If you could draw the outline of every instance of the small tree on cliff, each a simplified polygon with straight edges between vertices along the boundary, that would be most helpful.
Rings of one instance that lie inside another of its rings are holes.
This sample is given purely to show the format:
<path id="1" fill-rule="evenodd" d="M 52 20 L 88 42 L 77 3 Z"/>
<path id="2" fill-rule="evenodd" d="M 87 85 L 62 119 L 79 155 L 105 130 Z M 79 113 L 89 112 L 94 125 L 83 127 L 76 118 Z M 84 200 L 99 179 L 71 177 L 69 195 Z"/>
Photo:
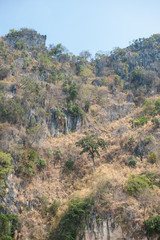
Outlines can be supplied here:
<path id="1" fill-rule="evenodd" d="M 101 138 L 99 138 L 95 135 L 91 135 L 87 136 L 81 139 L 80 141 L 76 142 L 76 146 L 78 146 L 82 148 L 82 151 L 79 153 L 82 154 L 86 152 L 87 152 L 89 156 L 91 156 L 93 163 L 94 170 L 96 170 L 95 163 L 95 156 L 98 155 L 96 156 L 100 157 L 100 155 L 98 151 L 99 147 L 100 148 L 103 150 L 105 149 L 107 144 L 105 140 Z"/>

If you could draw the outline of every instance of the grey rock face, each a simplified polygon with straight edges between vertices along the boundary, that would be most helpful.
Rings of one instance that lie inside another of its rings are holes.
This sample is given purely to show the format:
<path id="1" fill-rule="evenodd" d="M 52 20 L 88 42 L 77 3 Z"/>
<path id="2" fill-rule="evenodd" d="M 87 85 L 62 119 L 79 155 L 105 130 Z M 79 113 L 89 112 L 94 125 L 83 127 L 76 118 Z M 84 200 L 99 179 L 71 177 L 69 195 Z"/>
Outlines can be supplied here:
<path id="1" fill-rule="evenodd" d="M 145 240 L 149 239 L 145 236 L 145 234 L 139 225 L 134 225 L 133 229 L 130 229 L 130 231 L 127 231 L 123 229 L 116 219 L 112 214 L 107 214 L 106 216 L 98 219 L 96 216 L 97 215 L 92 215 L 86 227 L 84 232 L 79 234 L 76 239 L 77 240 Z M 141 234 L 138 236 L 136 233 L 136 238 L 134 235 L 136 231 L 141 231 Z M 156 240 L 159 238 L 152 238 L 149 240 Z M 127 226 L 126 224 L 126 228 L 127 230 Z"/>
<path id="2" fill-rule="evenodd" d="M 64 112 L 64 117 L 63 119 L 56 116 L 55 111 L 57 109 L 53 108 L 51 110 L 51 120 L 49 126 L 49 131 L 52 137 L 56 137 L 61 135 L 69 133 L 67 132 L 70 131 L 75 131 L 79 129 L 82 125 L 82 119 L 80 115 L 77 116 L 73 116 L 69 114 L 66 110 L 62 111 Z"/>
<path id="3" fill-rule="evenodd" d="M 112 122 L 124 117 L 131 112 L 133 108 L 133 104 L 132 103 L 128 103 L 128 104 L 117 105 L 113 105 L 109 106 L 108 107 L 103 109 L 103 112 L 104 110 L 107 114 L 107 116 L 106 117 L 108 121 Z"/>

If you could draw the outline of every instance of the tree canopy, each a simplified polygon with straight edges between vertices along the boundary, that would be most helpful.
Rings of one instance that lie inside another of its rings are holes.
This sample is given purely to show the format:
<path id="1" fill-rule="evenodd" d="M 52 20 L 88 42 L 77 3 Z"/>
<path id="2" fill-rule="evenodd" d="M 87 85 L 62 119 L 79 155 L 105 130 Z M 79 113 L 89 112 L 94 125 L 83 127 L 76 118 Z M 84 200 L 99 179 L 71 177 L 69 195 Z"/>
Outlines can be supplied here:
<path id="1" fill-rule="evenodd" d="M 78 146 L 82 148 L 82 151 L 79 153 L 82 154 L 86 152 L 87 152 L 89 156 L 91 156 L 93 162 L 94 170 L 96 169 L 95 166 L 95 160 L 94 162 L 95 156 L 100 157 L 100 154 L 98 150 L 100 147 L 103 151 L 105 149 L 107 144 L 105 140 L 101 138 L 99 138 L 95 135 L 89 135 L 85 137 L 80 140 L 81 141 L 76 142 L 76 146 Z"/>

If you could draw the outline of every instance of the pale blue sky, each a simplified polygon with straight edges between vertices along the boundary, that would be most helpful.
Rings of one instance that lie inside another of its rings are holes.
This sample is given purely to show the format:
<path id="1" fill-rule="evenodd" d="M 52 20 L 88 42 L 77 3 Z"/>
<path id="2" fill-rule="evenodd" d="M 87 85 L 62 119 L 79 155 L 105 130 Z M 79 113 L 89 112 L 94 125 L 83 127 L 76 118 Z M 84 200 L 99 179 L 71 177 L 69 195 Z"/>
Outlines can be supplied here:
<path id="1" fill-rule="evenodd" d="M 142 37 L 148 37 L 155 33 L 160 33 L 160 0 L 0 0 L 0 20 L 1 24 L 0 31 L 0 36 L 7 34 L 11 28 L 19 29 L 25 27 L 36 29 L 41 34 L 47 35 L 47 45 L 61 43 L 71 52 L 77 55 L 83 50 L 89 50 L 94 55 L 99 50 L 106 51 L 110 51 L 115 47 L 125 47 L 129 45 L 129 41 Z"/>

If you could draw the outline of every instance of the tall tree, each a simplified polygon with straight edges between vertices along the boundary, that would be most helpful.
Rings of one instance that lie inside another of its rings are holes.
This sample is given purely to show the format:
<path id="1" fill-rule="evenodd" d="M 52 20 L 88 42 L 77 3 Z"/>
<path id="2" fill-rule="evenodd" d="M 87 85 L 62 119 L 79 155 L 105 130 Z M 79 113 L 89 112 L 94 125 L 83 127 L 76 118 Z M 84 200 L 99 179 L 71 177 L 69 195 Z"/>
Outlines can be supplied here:
<path id="1" fill-rule="evenodd" d="M 76 146 L 78 146 L 82 148 L 82 151 L 79 153 L 82 154 L 86 152 L 87 152 L 89 156 L 91 156 L 93 163 L 94 170 L 96 170 L 95 163 L 95 156 L 101 157 L 100 156 L 100 155 L 98 151 L 99 147 L 100 148 L 103 150 L 105 149 L 107 144 L 105 140 L 101 138 L 99 138 L 95 135 L 91 135 L 87 136 L 81 139 L 80 141 L 76 142 Z"/>

